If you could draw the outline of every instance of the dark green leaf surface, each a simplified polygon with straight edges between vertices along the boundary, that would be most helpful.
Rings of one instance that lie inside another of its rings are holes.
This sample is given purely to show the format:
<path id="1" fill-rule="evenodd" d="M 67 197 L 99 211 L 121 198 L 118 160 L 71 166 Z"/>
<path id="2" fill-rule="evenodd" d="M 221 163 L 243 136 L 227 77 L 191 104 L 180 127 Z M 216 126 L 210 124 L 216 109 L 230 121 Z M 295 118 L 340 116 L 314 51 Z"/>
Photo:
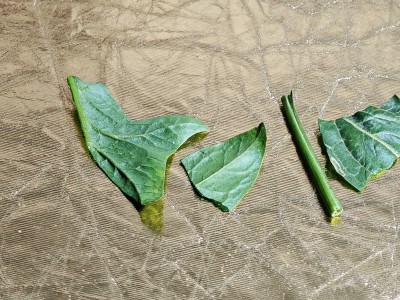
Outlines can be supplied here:
<path id="1" fill-rule="evenodd" d="M 69 76 L 68 81 L 78 113 L 88 149 L 100 167 L 117 186 L 126 194 L 139 201 L 144 205 L 158 200 L 164 195 L 164 189 L 166 166 L 167 159 L 190 137 L 198 133 L 208 131 L 208 127 L 194 118 L 187 116 L 168 116 L 158 117 L 142 120 L 130 120 L 111 96 L 106 86 L 100 83 L 86 83 L 73 76 Z"/>
<path id="2" fill-rule="evenodd" d="M 224 211 L 230 211 L 235 208 L 242 199 L 248 192 L 253 185 L 257 177 L 262 164 L 267 140 L 265 127 L 262 122 L 258 127 L 244 133 L 238 135 L 222 143 L 210 146 L 202 149 L 184 158 L 182 162 L 192 183 L 198 192 L 204 197 L 212 201 Z"/>
<path id="3" fill-rule="evenodd" d="M 326 147 L 329 158 L 336 171 L 350 184 L 356 189 L 360 191 L 365 188 L 369 179 L 379 175 L 392 166 L 400 158 L 400 99 L 395 95 L 386 103 L 379 108 L 371 106 L 362 111 L 357 112 L 353 116 L 341 118 L 331 121 L 319 120 L 319 126 L 323 141 Z"/>

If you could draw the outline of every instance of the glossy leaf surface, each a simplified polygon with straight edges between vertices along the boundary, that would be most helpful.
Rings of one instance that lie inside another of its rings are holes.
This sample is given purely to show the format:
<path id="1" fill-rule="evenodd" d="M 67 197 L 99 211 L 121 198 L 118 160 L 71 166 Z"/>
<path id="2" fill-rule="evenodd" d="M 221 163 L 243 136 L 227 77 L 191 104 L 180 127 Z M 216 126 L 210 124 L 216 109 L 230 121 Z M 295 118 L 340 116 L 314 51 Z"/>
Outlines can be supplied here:
<path id="1" fill-rule="evenodd" d="M 159 200 L 163 195 L 167 160 L 188 138 L 198 133 L 208 131 L 208 127 L 193 117 L 181 115 L 177 116 L 164 116 L 141 120 L 130 120 L 111 96 L 106 86 L 100 83 L 86 83 L 73 76 L 69 76 L 68 82 L 71 89 L 88 149 L 99 166 L 114 183 L 126 194 L 144 205 Z"/>
<path id="2" fill-rule="evenodd" d="M 395 95 L 386 103 L 379 108 L 371 106 L 348 117 L 341 118 L 331 121 L 319 120 L 319 125 L 324 145 L 326 146 L 328 156 L 337 173 L 347 181 L 352 186 L 359 191 L 363 190 L 366 186 L 369 179 L 378 176 L 391 167 L 400 158 L 400 99 Z"/>
<path id="3" fill-rule="evenodd" d="M 258 127 L 236 136 L 222 143 L 210 146 L 202 149 L 184 158 L 182 162 L 192 183 L 200 195 L 210 200 L 223 211 L 230 211 L 235 208 L 242 199 L 249 191 L 253 185 L 259 173 L 262 163 L 265 151 L 266 143 L 266 129 L 262 122 Z"/>

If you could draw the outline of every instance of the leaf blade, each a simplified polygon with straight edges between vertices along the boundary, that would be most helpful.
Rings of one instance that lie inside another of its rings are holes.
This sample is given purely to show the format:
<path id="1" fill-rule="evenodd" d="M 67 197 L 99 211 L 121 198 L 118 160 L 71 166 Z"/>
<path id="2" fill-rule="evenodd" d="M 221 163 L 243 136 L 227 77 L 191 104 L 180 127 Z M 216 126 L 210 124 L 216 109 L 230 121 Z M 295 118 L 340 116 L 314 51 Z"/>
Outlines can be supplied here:
<path id="1" fill-rule="evenodd" d="M 232 211 L 249 191 L 255 182 L 260 170 L 265 152 L 266 140 L 266 132 L 264 124 L 262 122 L 259 126 L 229 139 L 224 142 L 204 148 L 186 157 L 181 161 L 193 185 L 200 195 L 210 200 L 223 211 Z"/>
<path id="2" fill-rule="evenodd" d="M 393 166 L 400 156 L 400 99 L 395 95 L 379 108 L 371 106 L 349 117 L 345 117 L 330 121 L 318 120 L 323 142 L 327 150 L 328 156 L 337 173 L 358 191 L 362 191 L 366 187 L 369 180 L 381 174 Z"/>
<path id="3" fill-rule="evenodd" d="M 129 119 L 112 97 L 106 86 L 100 83 L 87 83 L 74 76 L 69 76 L 67 80 L 72 92 L 73 99 L 77 109 L 82 129 L 89 151 L 99 166 L 114 183 L 126 194 L 139 201 L 143 205 L 159 200 L 164 194 L 165 176 L 167 159 L 189 138 L 195 134 L 208 131 L 208 127 L 194 118 L 182 115 L 156 117 L 143 120 L 133 120 Z"/>

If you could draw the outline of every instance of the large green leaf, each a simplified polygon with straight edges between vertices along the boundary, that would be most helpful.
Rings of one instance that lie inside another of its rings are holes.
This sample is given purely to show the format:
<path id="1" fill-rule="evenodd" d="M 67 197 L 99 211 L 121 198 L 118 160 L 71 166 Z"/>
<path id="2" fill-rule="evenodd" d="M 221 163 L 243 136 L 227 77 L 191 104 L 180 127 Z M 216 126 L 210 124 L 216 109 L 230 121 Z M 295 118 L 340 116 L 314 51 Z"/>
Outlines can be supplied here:
<path id="1" fill-rule="evenodd" d="M 222 211 L 230 211 L 236 207 L 241 200 L 248 192 L 253 185 L 257 177 L 262 164 L 264 154 L 266 145 L 266 132 L 264 124 L 262 122 L 258 127 L 238 135 L 222 143 L 210 146 L 202 149 L 184 158 L 182 163 L 187 172 L 192 183 L 200 195 L 214 202 Z"/>
<path id="2" fill-rule="evenodd" d="M 88 149 L 100 167 L 117 186 L 126 194 L 144 205 L 159 200 L 164 194 L 164 185 L 167 159 L 190 137 L 198 133 L 208 131 L 208 127 L 194 118 L 187 116 L 168 116 L 158 117 L 142 120 L 130 120 L 111 96 L 106 86 L 100 83 L 86 83 L 71 75 L 68 79 Z"/>
<path id="3" fill-rule="evenodd" d="M 319 120 L 319 126 L 323 141 L 326 147 L 329 158 L 336 171 L 350 184 L 356 189 L 360 191 L 366 187 L 368 180 L 379 175 L 383 172 L 388 169 L 396 162 L 400 155 L 400 99 L 395 95 L 386 103 L 379 108 L 371 106 L 362 111 L 357 112 L 353 116 L 341 118 L 331 121 Z"/>

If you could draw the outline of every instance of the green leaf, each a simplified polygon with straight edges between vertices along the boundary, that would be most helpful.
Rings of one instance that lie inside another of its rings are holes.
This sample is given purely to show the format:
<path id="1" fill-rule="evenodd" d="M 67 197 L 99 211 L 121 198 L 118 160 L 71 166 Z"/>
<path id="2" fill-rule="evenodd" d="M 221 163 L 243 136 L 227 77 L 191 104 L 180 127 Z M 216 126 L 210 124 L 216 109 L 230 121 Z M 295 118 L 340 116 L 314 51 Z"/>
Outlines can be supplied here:
<path id="1" fill-rule="evenodd" d="M 259 173 L 262 163 L 266 145 L 266 129 L 262 122 L 258 127 L 238 135 L 222 143 L 210 146 L 202 149 L 186 157 L 181 161 L 193 185 L 200 195 L 210 200 L 223 211 L 232 211 L 247 193 L 253 185 Z"/>
<path id="2" fill-rule="evenodd" d="M 194 118 L 182 115 L 157 117 L 143 120 L 131 120 L 124 113 L 118 104 L 114 101 L 105 85 L 98 83 L 86 83 L 73 76 L 69 76 L 68 81 L 76 107 L 88 149 L 99 166 L 114 183 L 126 194 L 144 205 L 159 200 L 164 194 L 164 186 L 167 160 L 188 138 L 198 133 L 208 131 L 208 127 Z"/>
<path id="3" fill-rule="evenodd" d="M 390 100 L 379 108 L 371 106 L 348 117 L 341 118 L 331 121 L 319 120 L 319 125 L 324 145 L 326 146 L 328 156 L 337 173 L 347 181 L 352 186 L 359 191 L 363 190 L 366 186 L 369 179 L 378 176 L 391 167 L 399 159 L 400 153 L 400 100 L 395 94 Z"/>

